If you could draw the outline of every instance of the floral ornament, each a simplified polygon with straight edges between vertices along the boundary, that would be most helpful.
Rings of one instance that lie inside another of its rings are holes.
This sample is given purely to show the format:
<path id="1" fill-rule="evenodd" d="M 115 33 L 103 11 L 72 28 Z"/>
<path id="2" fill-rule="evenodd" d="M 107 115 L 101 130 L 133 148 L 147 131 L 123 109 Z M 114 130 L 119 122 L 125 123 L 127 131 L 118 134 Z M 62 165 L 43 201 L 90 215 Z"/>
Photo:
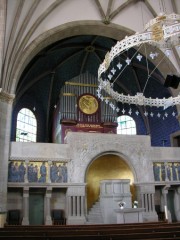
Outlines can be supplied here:
<path id="1" fill-rule="evenodd" d="M 135 200 L 133 203 L 133 208 L 137 208 L 138 206 L 138 201 Z"/>
<path id="2" fill-rule="evenodd" d="M 121 210 L 122 209 L 125 207 L 126 203 L 121 201 L 119 202 L 118 203 L 118 204 Z"/>

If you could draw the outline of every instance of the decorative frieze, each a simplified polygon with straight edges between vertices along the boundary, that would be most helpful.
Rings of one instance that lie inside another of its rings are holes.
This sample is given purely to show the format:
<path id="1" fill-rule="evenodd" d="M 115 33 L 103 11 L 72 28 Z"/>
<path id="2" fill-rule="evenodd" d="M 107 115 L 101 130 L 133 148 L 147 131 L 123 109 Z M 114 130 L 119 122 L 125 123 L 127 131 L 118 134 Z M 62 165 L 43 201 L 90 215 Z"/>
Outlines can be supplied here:
<path id="1" fill-rule="evenodd" d="M 70 161 L 70 159 L 58 158 L 50 158 L 52 159 L 48 158 L 44 158 L 44 157 L 39 158 L 33 157 L 28 157 L 24 156 L 22 157 L 16 156 L 12 156 L 11 155 L 10 160 L 15 161 L 30 161 L 41 162 L 45 161 L 58 162 L 62 162 L 66 163 Z"/>

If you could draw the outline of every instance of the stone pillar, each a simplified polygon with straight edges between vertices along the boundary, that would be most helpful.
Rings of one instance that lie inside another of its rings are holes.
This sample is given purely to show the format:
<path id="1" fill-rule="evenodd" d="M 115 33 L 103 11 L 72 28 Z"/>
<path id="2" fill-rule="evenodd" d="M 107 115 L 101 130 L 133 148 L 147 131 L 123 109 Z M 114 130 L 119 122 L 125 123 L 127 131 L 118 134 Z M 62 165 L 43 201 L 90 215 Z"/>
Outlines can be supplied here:
<path id="1" fill-rule="evenodd" d="M 4 42 L 5 36 L 5 32 L 6 16 L 6 7 L 7 7 L 6 5 L 7 1 L 5 0 L 1 0 L 0 3 L 0 76 L 2 76 L 2 70 L 3 56 Z"/>
<path id="2" fill-rule="evenodd" d="M 85 184 L 79 184 L 72 186 L 68 187 L 67 194 L 67 200 L 68 206 L 67 212 L 68 210 L 67 219 L 67 224 L 85 224 L 86 220 L 85 215 Z"/>
<path id="3" fill-rule="evenodd" d="M 29 187 L 25 187 L 23 190 L 23 216 L 22 225 L 29 225 Z"/>
<path id="4" fill-rule="evenodd" d="M 46 202 L 45 207 L 45 225 L 52 225 L 51 210 L 51 206 L 50 206 L 52 194 L 52 188 L 50 187 L 49 186 L 46 190 L 46 199 L 45 204 Z"/>
<path id="5" fill-rule="evenodd" d="M 12 105 L 14 96 L 6 93 L 0 90 L 0 224 L 1 222 L 0 226 L 1 228 L 4 224 L 6 219 L 7 203 L 7 187 L 8 171 L 9 151 L 10 141 L 11 123 Z"/>
<path id="6" fill-rule="evenodd" d="M 50 179 L 51 169 L 52 161 L 48 161 L 48 165 L 47 174 L 47 183 L 51 183 L 51 177 Z"/>
<path id="7" fill-rule="evenodd" d="M 164 163 L 165 165 L 165 181 L 169 181 L 167 171 L 167 169 L 168 165 L 167 167 L 168 163 Z"/>
<path id="8" fill-rule="evenodd" d="M 178 186 L 176 187 L 175 196 L 174 206 L 175 210 L 176 218 L 179 223 L 180 219 L 180 187 Z"/>
<path id="9" fill-rule="evenodd" d="M 170 187 L 170 185 L 165 185 L 167 186 L 163 187 L 162 192 L 164 200 L 164 204 L 165 218 L 168 222 L 172 222 L 171 215 L 171 214 L 168 208 L 167 201 L 167 197 L 168 191 Z"/>
<path id="10" fill-rule="evenodd" d="M 145 222 L 154 221 L 158 221 L 158 216 L 155 210 L 154 193 L 155 195 L 155 186 L 151 184 L 145 183 L 143 184 L 138 184 L 136 185 L 137 191 L 137 196 L 139 204 L 138 207 L 143 208 L 145 208 L 145 212 L 143 214 L 143 221 Z"/>
<path id="11" fill-rule="evenodd" d="M 29 161 L 27 160 L 25 160 L 25 165 L 26 171 L 24 181 L 26 183 L 28 183 L 28 167 Z"/>

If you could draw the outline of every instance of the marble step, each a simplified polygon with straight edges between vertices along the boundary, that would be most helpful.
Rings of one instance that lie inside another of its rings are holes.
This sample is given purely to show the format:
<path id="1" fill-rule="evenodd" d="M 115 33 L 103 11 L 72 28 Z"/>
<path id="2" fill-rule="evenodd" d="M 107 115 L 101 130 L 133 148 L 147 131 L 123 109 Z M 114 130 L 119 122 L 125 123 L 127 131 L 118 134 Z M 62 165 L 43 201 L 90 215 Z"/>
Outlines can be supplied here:
<path id="1" fill-rule="evenodd" d="M 87 218 L 87 224 L 103 224 L 103 221 L 100 207 L 100 203 L 98 202 L 96 202 L 92 207 L 89 212 Z"/>

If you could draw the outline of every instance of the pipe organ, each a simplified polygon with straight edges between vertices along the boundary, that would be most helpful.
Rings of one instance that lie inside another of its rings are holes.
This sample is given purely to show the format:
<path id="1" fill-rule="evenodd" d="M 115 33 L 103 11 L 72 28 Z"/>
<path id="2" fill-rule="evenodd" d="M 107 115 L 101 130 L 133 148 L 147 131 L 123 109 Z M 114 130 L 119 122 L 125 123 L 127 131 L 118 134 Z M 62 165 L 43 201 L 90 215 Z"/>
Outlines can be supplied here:
<path id="1" fill-rule="evenodd" d="M 60 126 L 54 126 L 54 128 L 61 136 L 57 137 L 57 133 L 53 133 L 55 137 L 54 142 L 64 143 L 64 139 L 68 131 L 79 132 L 85 132 L 116 133 L 117 121 L 116 123 L 117 116 L 116 111 L 111 108 L 109 104 L 104 101 L 99 100 L 96 95 L 97 95 L 97 78 L 92 75 L 88 73 L 84 73 L 66 82 L 62 88 L 59 97 L 59 101 L 55 116 L 58 118 L 58 113 L 60 116 Z M 114 100 L 107 96 L 103 97 L 109 102 L 111 102 L 115 105 Z M 55 119 L 53 124 L 59 124 Z"/>

